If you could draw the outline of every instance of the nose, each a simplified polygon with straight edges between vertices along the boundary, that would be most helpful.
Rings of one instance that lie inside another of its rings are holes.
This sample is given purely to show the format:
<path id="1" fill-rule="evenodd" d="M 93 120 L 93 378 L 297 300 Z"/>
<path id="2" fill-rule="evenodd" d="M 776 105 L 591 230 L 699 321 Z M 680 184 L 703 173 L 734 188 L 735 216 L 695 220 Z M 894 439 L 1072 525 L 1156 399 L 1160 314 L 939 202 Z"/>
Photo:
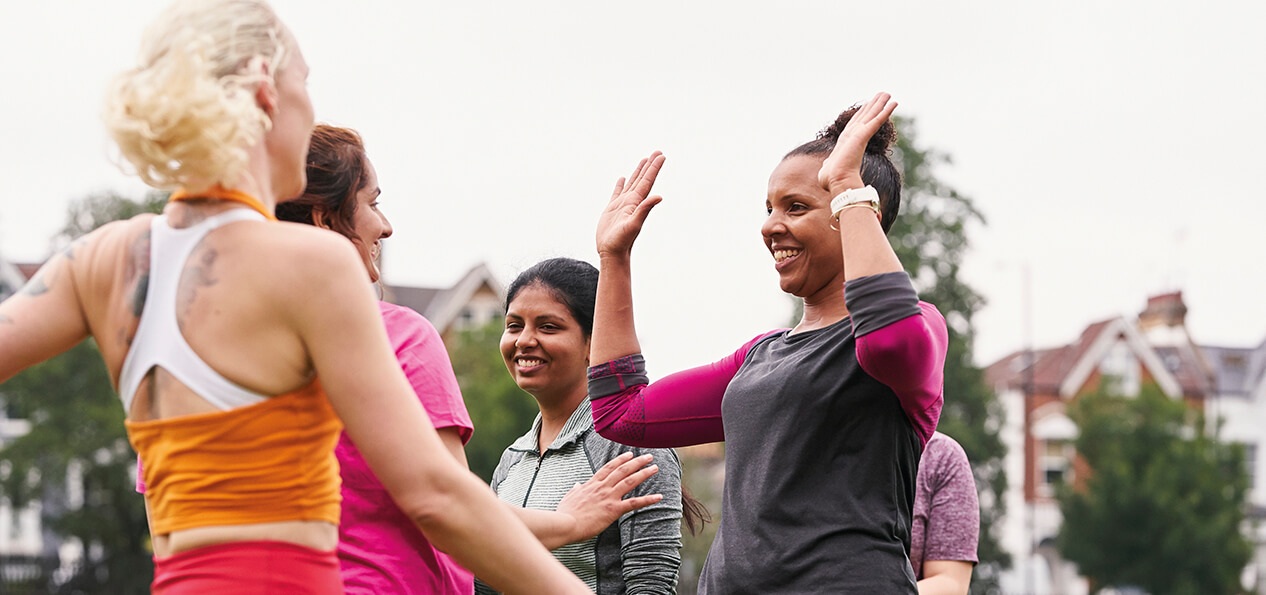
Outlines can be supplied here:
<path id="1" fill-rule="evenodd" d="M 383 214 L 379 214 L 383 226 L 383 230 L 381 234 L 380 239 L 385 239 L 390 237 L 393 233 L 393 228 L 387 217 Z"/>
<path id="2" fill-rule="evenodd" d="M 533 346 L 537 344 L 534 330 L 525 325 L 519 333 L 515 341 L 515 345 L 520 348 Z"/>
<path id="3" fill-rule="evenodd" d="M 775 236 L 786 232 L 785 223 L 781 214 L 776 210 L 768 215 L 761 227 L 761 233 L 764 238 L 769 239 Z"/>

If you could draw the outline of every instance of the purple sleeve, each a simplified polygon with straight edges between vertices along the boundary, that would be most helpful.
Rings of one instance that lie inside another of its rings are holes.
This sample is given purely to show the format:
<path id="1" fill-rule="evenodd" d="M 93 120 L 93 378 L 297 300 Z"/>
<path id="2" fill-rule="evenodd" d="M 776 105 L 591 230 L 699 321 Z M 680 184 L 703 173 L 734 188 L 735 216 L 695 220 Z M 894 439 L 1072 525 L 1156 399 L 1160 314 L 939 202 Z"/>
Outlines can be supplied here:
<path id="1" fill-rule="evenodd" d="M 589 390 L 596 430 L 602 437 L 630 446 L 657 448 L 677 447 L 725 440 L 721 416 L 721 401 L 727 386 L 745 359 L 751 347 L 763 339 L 780 331 L 774 331 L 757 336 L 729 355 L 713 363 L 673 374 L 650 384 L 645 372 L 644 359 L 638 353 L 589 368 Z"/>
<path id="2" fill-rule="evenodd" d="M 854 279 L 846 284 L 845 297 L 853 320 L 857 358 L 864 371 L 892 389 L 898 397 L 904 411 L 925 445 L 936 428 L 943 403 L 943 374 L 948 345 L 948 336 L 945 320 L 936 308 L 928 303 L 919 301 L 907 274 L 902 271 Z"/>
<path id="3" fill-rule="evenodd" d="M 473 434 L 473 424 L 464 403 L 449 357 L 439 334 L 428 320 L 410 309 L 381 302 L 380 306 L 388 336 L 402 369 L 436 429 L 452 427 L 457 428 L 463 444 L 467 443 Z"/>
<path id="4" fill-rule="evenodd" d="M 922 558 L 924 562 L 932 560 L 946 560 L 976 563 L 980 521 L 977 492 L 972 469 L 964 451 L 956 441 L 946 437 L 940 441 L 944 446 L 929 452 L 920 469 L 920 476 L 924 473 L 923 465 L 927 467 L 928 477 L 927 524 Z"/>

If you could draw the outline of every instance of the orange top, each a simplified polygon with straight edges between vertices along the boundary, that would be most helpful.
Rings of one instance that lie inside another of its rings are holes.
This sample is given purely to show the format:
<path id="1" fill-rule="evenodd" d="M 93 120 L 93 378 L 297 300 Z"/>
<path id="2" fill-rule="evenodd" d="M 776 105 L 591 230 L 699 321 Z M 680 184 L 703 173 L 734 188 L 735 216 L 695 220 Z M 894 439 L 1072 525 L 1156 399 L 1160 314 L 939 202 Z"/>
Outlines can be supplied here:
<path id="1" fill-rule="evenodd" d="M 264 215 L 268 219 L 274 222 L 278 220 L 274 213 L 267 210 L 260 200 L 244 192 L 215 185 L 205 191 L 197 193 L 192 193 L 182 188 L 178 189 L 169 196 L 169 201 L 184 201 L 202 199 L 217 199 L 241 203 Z"/>
<path id="2" fill-rule="evenodd" d="M 334 451 L 342 426 L 316 379 L 306 387 L 253 405 L 217 412 L 141 422 L 126 421 L 130 441 L 141 457 L 147 497 L 152 507 L 153 532 L 157 535 L 198 527 L 317 519 L 337 525 L 340 517 L 340 475 Z"/>

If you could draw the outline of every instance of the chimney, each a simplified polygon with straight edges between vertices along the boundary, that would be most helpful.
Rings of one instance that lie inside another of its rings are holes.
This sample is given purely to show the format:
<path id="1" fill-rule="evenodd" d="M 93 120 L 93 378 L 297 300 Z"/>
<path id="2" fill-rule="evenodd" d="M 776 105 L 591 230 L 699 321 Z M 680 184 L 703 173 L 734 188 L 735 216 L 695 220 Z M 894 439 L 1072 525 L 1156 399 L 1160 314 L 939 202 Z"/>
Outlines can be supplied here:
<path id="1" fill-rule="evenodd" d="M 1145 332 L 1151 329 L 1161 327 L 1180 327 L 1184 325 L 1187 308 L 1183 302 L 1181 290 L 1175 292 L 1149 297 L 1144 311 L 1140 313 L 1138 319 L 1139 329 Z"/>

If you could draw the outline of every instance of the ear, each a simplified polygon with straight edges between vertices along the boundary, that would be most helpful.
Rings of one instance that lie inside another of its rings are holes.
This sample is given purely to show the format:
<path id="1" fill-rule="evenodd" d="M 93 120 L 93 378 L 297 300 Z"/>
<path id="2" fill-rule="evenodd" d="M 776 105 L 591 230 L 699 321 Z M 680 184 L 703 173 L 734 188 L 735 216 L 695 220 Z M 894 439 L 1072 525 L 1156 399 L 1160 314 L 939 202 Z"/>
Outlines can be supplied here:
<path id="1" fill-rule="evenodd" d="M 260 107 L 271 120 L 274 116 L 278 105 L 278 96 L 275 83 L 270 75 L 270 69 L 267 62 L 262 62 L 259 66 L 263 75 L 263 79 L 258 84 L 255 95 L 257 103 Z"/>

